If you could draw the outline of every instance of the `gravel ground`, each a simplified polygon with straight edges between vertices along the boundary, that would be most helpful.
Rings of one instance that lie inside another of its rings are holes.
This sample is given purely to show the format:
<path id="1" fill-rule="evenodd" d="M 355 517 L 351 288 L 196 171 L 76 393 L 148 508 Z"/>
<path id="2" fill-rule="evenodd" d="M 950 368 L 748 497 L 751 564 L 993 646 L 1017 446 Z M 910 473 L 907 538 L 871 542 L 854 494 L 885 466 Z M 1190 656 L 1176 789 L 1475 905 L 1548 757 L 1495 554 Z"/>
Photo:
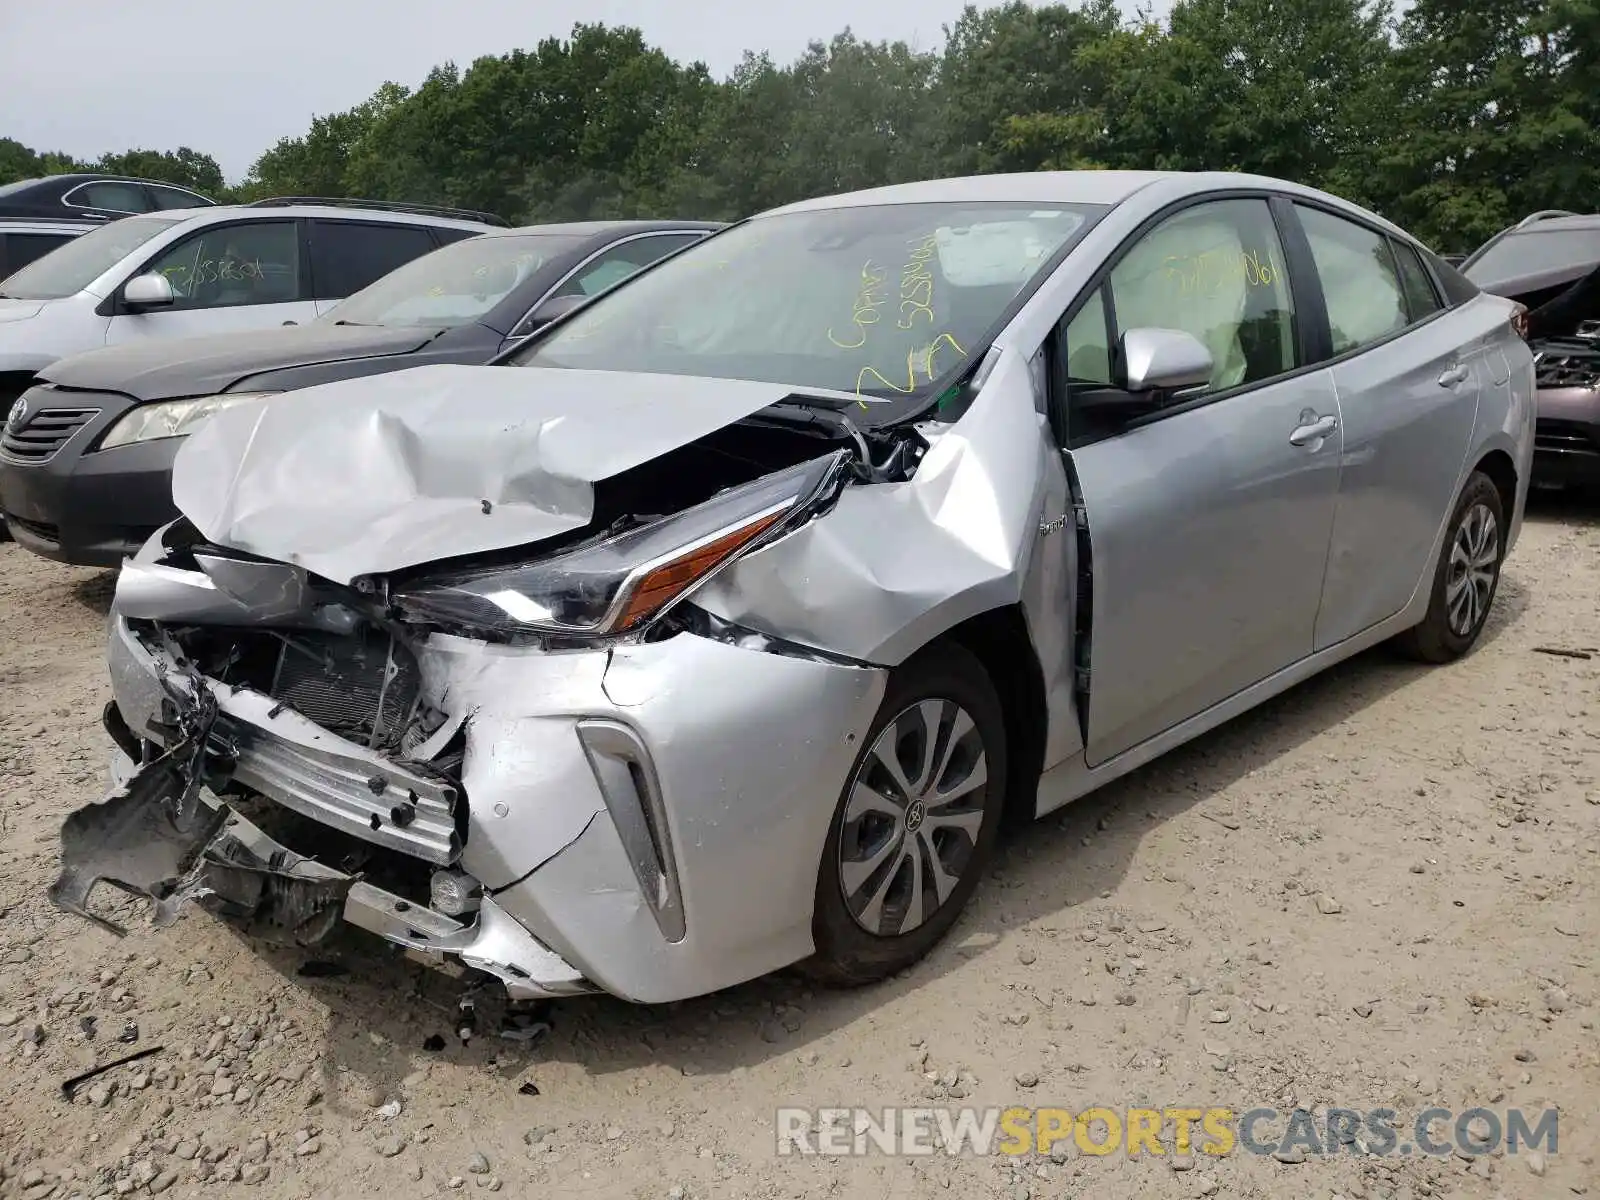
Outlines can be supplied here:
<path id="1" fill-rule="evenodd" d="M 362 941 L 338 951 L 349 974 L 306 978 L 299 957 L 258 950 L 197 909 L 159 934 L 138 923 L 123 941 L 47 905 L 60 817 L 104 788 L 102 624 L 112 577 L 53 565 L 0 543 L 0 1178 L 2 1196 L 424 1196 L 445 1193 L 658 1198 L 847 1196 L 1144 1197 L 1600 1197 L 1600 1040 L 1595 1034 L 1600 896 L 1600 661 L 1538 654 L 1534 647 L 1600 648 L 1600 505 L 1545 504 L 1531 515 L 1479 649 L 1462 663 L 1430 671 L 1370 652 L 1011 839 L 963 923 L 929 962 L 875 990 L 823 994 L 783 976 L 659 1010 L 590 998 L 557 1005 L 549 1035 L 525 1045 L 484 1033 L 464 1045 L 453 1034 L 457 984 Z M 778 1104 L 951 1104 L 1357 1107 L 1559 1107 L 1561 1141 L 1555 1155 L 1180 1158 L 778 1158 L 773 1145 Z M 162 1047 L 64 1101 L 60 1081 L 122 1052 Z"/>

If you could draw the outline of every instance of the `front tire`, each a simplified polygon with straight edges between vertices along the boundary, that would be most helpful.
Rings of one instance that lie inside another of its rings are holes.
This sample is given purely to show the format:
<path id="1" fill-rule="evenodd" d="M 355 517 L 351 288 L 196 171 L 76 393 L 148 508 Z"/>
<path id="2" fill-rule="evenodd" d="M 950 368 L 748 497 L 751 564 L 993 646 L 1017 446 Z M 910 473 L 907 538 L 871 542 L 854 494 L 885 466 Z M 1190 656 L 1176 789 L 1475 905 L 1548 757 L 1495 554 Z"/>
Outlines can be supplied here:
<path id="1" fill-rule="evenodd" d="M 1506 519 L 1500 492 L 1485 474 L 1475 471 L 1469 478 L 1454 511 L 1437 567 L 1427 614 L 1421 623 L 1395 638 L 1395 647 L 1406 656 L 1435 665 L 1455 660 L 1472 648 L 1481 634 L 1496 592 L 1505 552 Z"/>
<path id="2" fill-rule="evenodd" d="M 831 986 L 859 986 L 888 977 L 922 959 L 953 926 L 992 858 L 1003 807 L 1007 773 L 1005 722 L 995 687 L 978 658 L 958 644 L 944 644 L 925 650 L 895 670 L 837 805 L 820 863 L 813 921 L 815 954 L 799 966 L 809 976 Z"/>

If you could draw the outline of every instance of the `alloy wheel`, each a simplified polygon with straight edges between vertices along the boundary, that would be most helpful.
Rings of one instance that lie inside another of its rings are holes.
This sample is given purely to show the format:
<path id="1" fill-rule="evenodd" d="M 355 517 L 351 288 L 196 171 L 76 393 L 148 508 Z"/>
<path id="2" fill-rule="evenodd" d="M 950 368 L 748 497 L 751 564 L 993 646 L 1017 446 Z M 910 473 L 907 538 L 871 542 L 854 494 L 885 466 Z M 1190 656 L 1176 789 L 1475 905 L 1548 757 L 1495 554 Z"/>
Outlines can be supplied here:
<path id="1" fill-rule="evenodd" d="M 971 715 L 954 701 L 926 698 L 906 708 L 884 726 L 862 760 L 850 785 L 839 842 L 839 876 L 846 908 L 859 926 L 873 935 L 891 937 L 906 934 L 931 919 L 958 884 L 971 861 L 984 823 L 987 758 L 981 733 Z"/>
<path id="2" fill-rule="evenodd" d="M 1451 630 L 1457 637 L 1467 637 L 1473 633 L 1486 616 L 1495 586 L 1500 548 L 1497 520 L 1487 505 L 1479 503 L 1468 509 L 1458 527 L 1451 547 L 1445 593 L 1446 609 Z"/>

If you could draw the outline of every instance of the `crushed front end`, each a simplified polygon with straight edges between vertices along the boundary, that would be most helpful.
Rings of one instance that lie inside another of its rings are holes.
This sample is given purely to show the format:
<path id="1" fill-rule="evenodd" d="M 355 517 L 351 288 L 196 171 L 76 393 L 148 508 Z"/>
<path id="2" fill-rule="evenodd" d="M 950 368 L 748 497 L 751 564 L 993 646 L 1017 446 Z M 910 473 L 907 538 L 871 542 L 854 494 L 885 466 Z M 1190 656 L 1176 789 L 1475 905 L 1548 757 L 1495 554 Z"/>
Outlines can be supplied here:
<path id="1" fill-rule="evenodd" d="M 1600 487 L 1600 319 L 1583 322 L 1571 335 L 1549 337 L 1534 344 L 1538 413 L 1535 448 L 1537 480 L 1541 483 Z"/>
<path id="2" fill-rule="evenodd" d="M 656 552 L 675 538 L 704 575 L 745 547 L 766 544 L 815 516 L 843 487 L 853 456 L 841 450 L 727 490 L 670 517 L 583 533 L 539 554 L 339 581 L 209 541 L 187 518 L 163 530 L 120 573 L 108 631 L 113 699 L 106 726 L 119 747 L 118 786 L 105 800 L 74 812 L 62 827 L 62 872 L 50 895 L 59 906 L 109 926 L 90 903 L 100 881 L 151 900 L 160 926 L 192 899 L 252 930 L 313 947 L 345 922 L 439 964 L 457 964 L 498 977 L 513 1000 L 602 991 L 645 1003 L 703 994 L 785 966 L 810 953 L 816 850 L 886 681 L 882 670 L 736 626 L 677 598 L 691 569 Z M 626 550 L 652 573 L 607 565 Z"/>

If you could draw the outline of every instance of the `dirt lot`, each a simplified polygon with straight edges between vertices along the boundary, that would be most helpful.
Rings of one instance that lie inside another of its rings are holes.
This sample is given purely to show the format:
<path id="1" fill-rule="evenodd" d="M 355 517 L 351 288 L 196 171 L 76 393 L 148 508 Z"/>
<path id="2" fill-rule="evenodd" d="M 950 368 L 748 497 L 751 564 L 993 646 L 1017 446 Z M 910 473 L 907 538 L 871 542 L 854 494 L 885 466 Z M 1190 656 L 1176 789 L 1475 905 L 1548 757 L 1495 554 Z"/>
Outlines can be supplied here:
<path id="1" fill-rule="evenodd" d="M 1533 514 L 1507 571 L 1484 644 L 1462 664 L 1428 671 L 1369 653 L 1015 838 L 946 948 L 907 976 L 865 993 L 817 993 L 784 976 L 661 1010 L 590 998 L 557 1006 L 550 1034 L 528 1046 L 499 1039 L 487 1008 L 483 1033 L 464 1045 L 454 1037 L 456 983 L 364 944 L 344 953 L 358 973 L 309 979 L 286 953 L 259 954 L 198 910 L 159 935 L 139 927 L 122 942 L 47 905 L 60 817 L 103 789 L 101 628 L 111 576 L 57 567 L 0 544 L 0 1196 L 32 1199 L 121 1195 L 414 1196 L 487 1191 L 567 1197 L 1184 1197 L 1600 1197 L 1600 1041 L 1595 1032 L 1600 926 L 1600 661 L 1537 654 L 1535 646 L 1600 647 L 1600 505 L 1544 504 Z M 1395 1107 L 1403 1124 L 1423 1107 L 1560 1108 L 1558 1153 L 1445 1157 L 1147 1157 L 804 1159 L 774 1155 L 774 1107 L 784 1104 L 935 1104 Z M 60 1081 L 129 1049 L 163 1048 L 64 1101 Z"/>

